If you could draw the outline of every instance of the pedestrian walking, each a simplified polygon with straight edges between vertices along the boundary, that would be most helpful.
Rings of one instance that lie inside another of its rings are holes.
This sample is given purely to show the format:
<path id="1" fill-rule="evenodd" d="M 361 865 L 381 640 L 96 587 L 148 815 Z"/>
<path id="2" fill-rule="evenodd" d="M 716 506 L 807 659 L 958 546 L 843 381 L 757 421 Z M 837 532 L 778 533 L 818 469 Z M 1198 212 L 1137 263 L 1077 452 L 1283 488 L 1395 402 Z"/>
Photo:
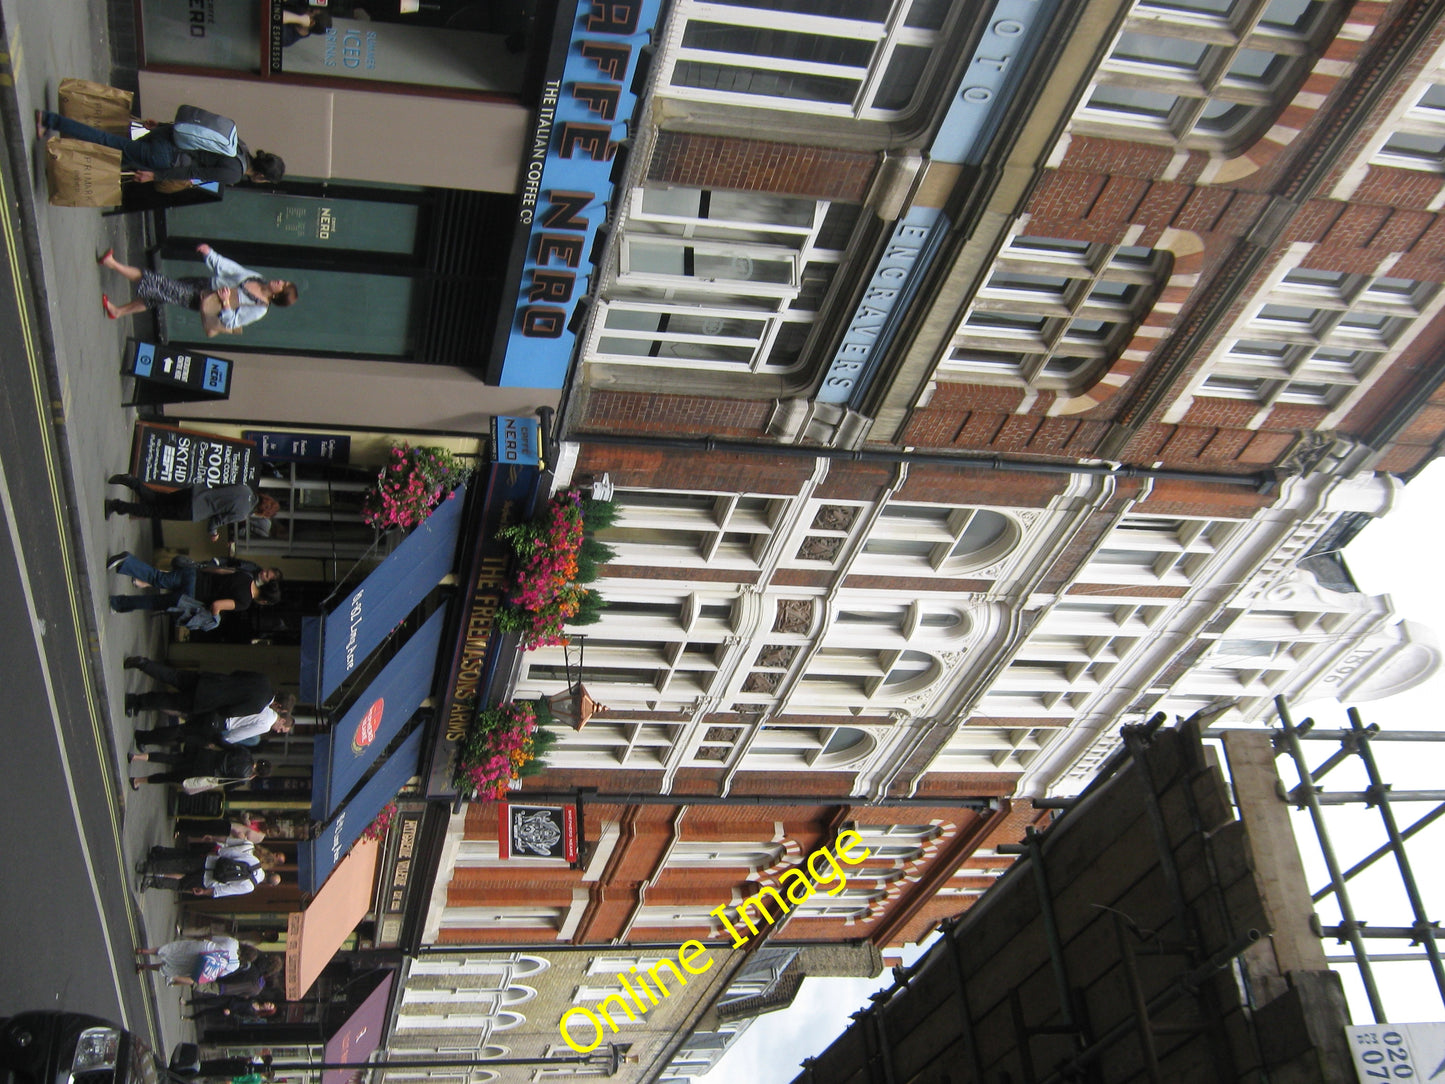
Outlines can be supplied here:
<path id="1" fill-rule="evenodd" d="M 118 262 L 111 248 L 96 261 L 136 285 L 135 299 L 117 307 L 104 292 L 101 300 L 107 316 L 114 319 L 135 315 L 162 304 L 173 304 L 199 313 L 208 336 L 234 332 L 263 318 L 273 305 L 286 308 L 300 298 L 296 285 L 288 280 L 265 277 L 226 258 L 204 243 L 196 248 L 205 258 L 211 275 L 173 277 Z"/>
<path id="2" fill-rule="evenodd" d="M 170 985 L 195 985 L 199 983 L 210 983 L 241 968 L 241 946 L 236 938 L 223 935 L 208 939 L 186 939 L 169 942 L 156 948 L 139 948 L 135 950 L 138 957 L 146 958 L 136 963 L 136 972 L 157 971 L 162 972 Z"/>
<path id="3" fill-rule="evenodd" d="M 238 746 L 224 749 L 212 748 L 193 749 L 177 752 L 135 752 L 128 755 L 128 764 L 153 763 L 168 766 L 173 770 L 146 776 L 131 776 L 130 781 L 131 790 L 138 790 L 144 785 L 175 784 L 184 786 L 188 793 L 201 793 L 207 790 L 221 789 L 259 777 L 269 776 L 271 769 L 269 761 L 255 759 L 248 748 Z M 191 780 L 206 780 L 204 784 Z"/>
<path id="4" fill-rule="evenodd" d="M 242 1026 L 264 1023 L 276 1014 L 278 1007 L 274 1001 L 254 998 L 231 997 L 215 997 L 214 1004 L 198 1005 L 201 998 L 193 997 L 189 1006 L 192 1011 L 188 1014 L 182 1014 L 182 1018 L 211 1024 L 226 1023 Z"/>
<path id="5" fill-rule="evenodd" d="M 234 842 L 213 847 L 209 851 L 195 852 L 190 849 L 156 846 L 139 866 L 143 888 L 160 888 L 193 895 L 220 898 L 249 894 L 262 885 L 276 886 L 281 883 L 280 875 L 272 870 L 282 861 L 278 854 L 249 843 Z"/>
<path id="6" fill-rule="evenodd" d="M 296 702 L 295 694 L 287 693 L 278 696 L 259 712 L 233 716 L 223 716 L 215 712 L 194 713 L 182 724 L 135 730 L 134 736 L 137 746 L 177 744 L 192 748 L 200 748 L 216 742 L 226 745 L 255 745 L 267 734 L 289 734 L 295 725 L 291 714 Z"/>
<path id="7" fill-rule="evenodd" d="M 183 598 L 193 598 L 218 619 L 223 613 L 244 611 L 254 604 L 270 605 L 280 601 L 280 569 L 266 568 L 252 573 L 243 568 L 219 568 L 201 565 L 187 559 L 176 558 L 170 571 L 161 571 L 124 551 L 107 557 L 106 569 L 131 578 L 136 587 L 156 587 L 160 593 L 152 595 L 111 595 L 109 601 L 112 612 L 153 611 L 181 609 Z"/>
<path id="8" fill-rule="evenodd" d="M 117 149 L 122 152 L 121 169 L 133 171 L 136 182 L 167 181 L 216 181 L 225 186 L 248 180 L 253 183 L 277 183 L 285 176 L 285 163 L 280 157 L 262 150 L 251 151 L 244 142 L 236 141 L 236 153 L 229 155 L 198 148 L 184 149 L 177 144 L 175 125 L 147 120 L 141 122 L 149 131 L 138 140 L 106 132 L 53 112 L 36 110 L 37 135 L 43 143 L 52 133 Z"/>
<path id="9" fill-rule="evenodd" d="M 108 480 L 108 484 L 130 488 L 135 499 L 131 501 L 107 498 L 104 502 L 105 517 L 120 514 L 155 520 L 205 522 L 210 540 L 217 541 L 222 526 L 244 522 L 254 515 L 266 519 L 274 517 L 280 510 L 280 503 L 270 495 L 260 494 L 244 483 L 224 486 L 192 485 L 169 491 L 159 489 L 130 474 L 114 474 Z"/>
<path id="10" fill-rule="evenodd" d="M 174 692 L 158 691 L 126 695 L 125 714 L 132 715 L 141 710 L 160 710 L 184 715 L 212 712 L 226 716 L 237 716 L 259 712 L 277 697 L 270 678 L 263 673 L 241 670 L 223 673 L 200 670 L 180 670 L 143 656 L 129 656 L 123 662 L 124 669 L 138 670 L 160 683 L 174 687 Z"/>

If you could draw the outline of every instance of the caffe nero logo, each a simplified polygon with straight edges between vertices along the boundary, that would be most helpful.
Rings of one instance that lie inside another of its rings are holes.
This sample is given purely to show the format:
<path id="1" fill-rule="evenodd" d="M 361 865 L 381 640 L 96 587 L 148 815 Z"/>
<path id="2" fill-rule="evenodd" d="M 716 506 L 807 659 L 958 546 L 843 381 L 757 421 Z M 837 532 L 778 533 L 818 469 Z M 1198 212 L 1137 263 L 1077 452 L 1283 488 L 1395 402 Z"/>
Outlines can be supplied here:
<path id="1" fill-rule="evenodd" d="M 358 724 L 352 740 L 352 748 L 353 754 L 359 754 L 371 744 L 376 738 L 383 715 L 385 701 L 379 697 L 370 707 Z"/>

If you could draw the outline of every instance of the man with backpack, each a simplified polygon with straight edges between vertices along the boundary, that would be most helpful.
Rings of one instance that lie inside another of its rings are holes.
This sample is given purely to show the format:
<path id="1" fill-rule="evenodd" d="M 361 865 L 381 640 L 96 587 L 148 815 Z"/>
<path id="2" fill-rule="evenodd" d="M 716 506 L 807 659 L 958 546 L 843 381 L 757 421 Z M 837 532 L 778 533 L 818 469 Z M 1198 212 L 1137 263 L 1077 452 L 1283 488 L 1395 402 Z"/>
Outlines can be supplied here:
<path id="1" fill-rule="evenodd" d="M 266 867 L 279 859 L 267 850 L 258 856 L 256 846 L 248 842 L 231 840 L 199 854 L 179 848 L 153 847 L 148 858 L 140 866 L 143 888 L 164 888 L 199 896 L 218 898 L 248 894 L 261 885 L 275 886 L 281 883 L 280 874 L 267 872 Z"/>
<path id="2" fill-rule="evenodd" d="M 139 140 L 112 134 L 49 111 L 37 110 L 37 134 L 43 142 L 53 131 L 65 137 L 110 147 L 122 151 L 121 169 L 135 171 L 136 181 L 215 181 L 227 186 L 248 179 L 254 183 L 276 183 L 285 175 L 285 163 L 279 156 L 259 150 L 253 152 L 236 137 L 234 122 L 193 106 L 180 106 L 175 121 L 168 123 L 142 122 L 150 131 Z"/>

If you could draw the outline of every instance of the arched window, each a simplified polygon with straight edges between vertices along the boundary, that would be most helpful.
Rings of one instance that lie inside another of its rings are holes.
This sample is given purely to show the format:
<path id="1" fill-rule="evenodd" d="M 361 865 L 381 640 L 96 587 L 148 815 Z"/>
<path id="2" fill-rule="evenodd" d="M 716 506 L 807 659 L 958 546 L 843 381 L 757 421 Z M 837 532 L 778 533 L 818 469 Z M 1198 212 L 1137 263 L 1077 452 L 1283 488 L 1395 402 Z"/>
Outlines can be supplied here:
<path id="1" fill-rule="evenodd" d="M 950 575 L 956 575 L 986 566 L 1007 555 L 1017 544 L 1021 536 L 1017 522 L 1010 516 L 993 510 L 895 502 L 884 508 L 872 526 L 859 559 L 860 568 L 875 565 L 894 574 L 901 574 L 908 568 Z"/>
<path id="2" fill-rule="evenodd" d="M 940 379 L 1023 385 L 1034 388 L 1081 390 L 1120 354 L 1151 307 L 1173 263 L 1169 252 L 1128 245 L 1111 245 L 1040 236 L 1015 235 L 996 258 L 987 278 L 955 333 L 949 352 L 938 368 Z"/>
<path id="3" fill-rule="evenodd" d="M 1137 0 L 1084 102 L 1072 119 L 1072 132 L 1235 153 L 1262 134 L 1291 99 L 1338 21 L 1330 17 L 1346 6 L 1338 0 Z"/>
<path id="4" fill-rule="evenodd" d="M 769 724 L 764 726 L 750 747 L 743 761 L 743 767 L 750 770 L 769 769 L 779 770 L 798 769 L 833 770 L 855 769 L 876 749 L 876 739 L 864 730 L 849 726 L 832 727 L 775 725 Z"/>

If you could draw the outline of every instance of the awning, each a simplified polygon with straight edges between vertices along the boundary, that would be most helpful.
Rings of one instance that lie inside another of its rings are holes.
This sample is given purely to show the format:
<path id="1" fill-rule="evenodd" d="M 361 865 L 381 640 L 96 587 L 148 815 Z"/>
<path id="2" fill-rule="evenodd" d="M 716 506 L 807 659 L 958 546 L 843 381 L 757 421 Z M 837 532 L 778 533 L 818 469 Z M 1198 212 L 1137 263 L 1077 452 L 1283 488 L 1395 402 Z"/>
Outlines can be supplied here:
<path id="1" fill-rule="evenodd" d="M 301 685 L 303 701 L 321 704 L 451 570 L 465 502 L 466 487 L 460 487 L 402 542 L 334 611 L 322 618 L 308 618 L 302 622 Z"/>
<path id="2" fill-rule="evenodd" d="M 419 725 L 354 796 L 324 828 L 318 839 L 300 841 L 297 846 L 299 886 L 303 892 L 317 893 L 323 884 L 330 887 L 328 880 L 356 841 L 387 803 L 391 801 L 408 779 L 417 773 L 419 756 L 426 728 Z"/>
<path id="3" fill-rule="evenodd" d="M 364 1062 L 377 1048 L 384 1032 L 386 1008 L 396 973 L 388 971 L 384 979 L 325 1045 L 323 1062 L 331 1064 Z M 325 1070 L 320 1084 L 346 1084 L 358 1075 L 358 1070 Z"/>
<path id="4" fill-rule="evenodd" d="M 379 841 L 365 840 L 356 845 L 304 911 L 290 914 L 288 921 L 285 992 L 287 1000 L 299 1000 L 372 906 L 374 884 L 380 849 Z"/>
<path id="5" fill-rule="evenodd" d="M 410 638 L 330 732 L 329 741 L 317 743 L 312 790 L 312 819 L 324 823 L 413 715 L 430 692 L 441 638 L 449 607 L 442 607 Z"/>

